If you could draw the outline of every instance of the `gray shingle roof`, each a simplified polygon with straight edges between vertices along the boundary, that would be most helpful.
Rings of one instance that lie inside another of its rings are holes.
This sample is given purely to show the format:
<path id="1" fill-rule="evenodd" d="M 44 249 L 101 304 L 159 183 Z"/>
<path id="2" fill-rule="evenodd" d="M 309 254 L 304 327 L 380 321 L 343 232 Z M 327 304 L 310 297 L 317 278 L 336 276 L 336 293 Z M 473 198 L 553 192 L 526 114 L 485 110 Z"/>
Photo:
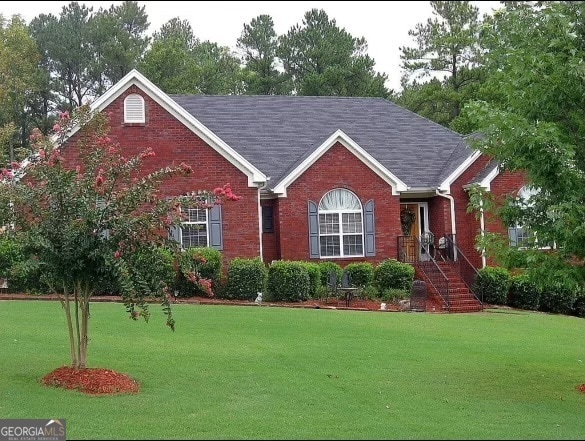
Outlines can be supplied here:
<path id="1" fill-rule="evenodd" d="M 262 172 L 271 178 L 270 187 L 274 187 L 282 179 L 305 157 L 339 129 L 351 138 L 380 163 L 410 187 L 436 187 L 471 154 L 462 136 L 418 115 L 381 98 L 364 98 L 285 96 L 229 96 L 169 95 L 173 100 L 207 127 Z"/>

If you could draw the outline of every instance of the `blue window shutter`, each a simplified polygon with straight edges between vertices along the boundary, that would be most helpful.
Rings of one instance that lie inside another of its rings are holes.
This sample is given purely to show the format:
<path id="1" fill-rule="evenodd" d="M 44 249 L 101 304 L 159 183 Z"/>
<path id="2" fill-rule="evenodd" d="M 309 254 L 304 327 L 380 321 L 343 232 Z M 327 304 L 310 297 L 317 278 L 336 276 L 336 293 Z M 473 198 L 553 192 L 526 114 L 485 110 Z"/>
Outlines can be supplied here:
<path id="1" fill-rule="evenodd" d="M 364 206 L 365 240 L 365 257 L 372 257 L 376 255 L 375 248 L 375 233 L 374 210 L 374 200 L 368 200 Z"/>
<path id="2" fill-rule="evenodd" d="M 175 241 L 180 244 L 181 244 L 181 228 L 178 226 L 174 226 L 174 225 L 169 228 L 169 238 Z"/>
<path id="3" fill-rule="evenodd" d="M 209 246 L 221 251 L 223 248 L 222 220 L 222 205 L 214 205 L 209 212 L 209 218 L 208 222 L 209 226 L 209 234 L 210 242 Z"/>
<path id="4" fill-rule="evenodd" d="M 308 201 L 308 209 L 309 231 L 310 258 L 320 258 L 319 228 L 318 207 L 316 203 L 312 201 Z"/>

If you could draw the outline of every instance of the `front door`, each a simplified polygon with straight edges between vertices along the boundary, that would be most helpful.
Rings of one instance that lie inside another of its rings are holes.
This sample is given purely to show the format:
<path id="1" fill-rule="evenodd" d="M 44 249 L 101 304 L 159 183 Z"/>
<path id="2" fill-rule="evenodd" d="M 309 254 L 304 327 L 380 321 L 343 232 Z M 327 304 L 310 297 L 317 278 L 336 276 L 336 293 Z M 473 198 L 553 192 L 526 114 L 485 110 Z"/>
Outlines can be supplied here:
<path id="1" fill-rule="evenodd" d="M 400 203 L 400 216 L 402 232 L 404 239 L 403 259 L 408 262 L 414 262 L 420 260 L 427 260 L 428 256 L 423 249 L 419 246 L 420 242 L 421 234 L 429 231 L 428 226 L 428 202 L 414 202 L 410 203 Z"/>

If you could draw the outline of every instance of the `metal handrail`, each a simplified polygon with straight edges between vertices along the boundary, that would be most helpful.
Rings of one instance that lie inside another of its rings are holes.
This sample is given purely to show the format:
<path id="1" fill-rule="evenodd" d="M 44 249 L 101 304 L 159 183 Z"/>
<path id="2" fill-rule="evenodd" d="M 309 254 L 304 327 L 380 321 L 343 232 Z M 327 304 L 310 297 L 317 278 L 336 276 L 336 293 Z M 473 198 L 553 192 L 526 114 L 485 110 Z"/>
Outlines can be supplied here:
<path id="1" fill-rule="evenodd" d="M 450 311 L 449 280 L 437 263 L 435 259 L 431 254 L 428 244 L 423 245 L 416 236 L 398 236 L 399 256 L 401 261 L 405 262 L 408 260 L 403 253 L 405 240 L 407 238 L 414 240 L 415 248 L 419 250 L 423 248 L 430 260 L 425 261 L 420 261 L 416 258 L 409 262 L 419 267 L 426 277 L 431 285 L 447 307 L 447 310 Z"/>
<path id="2" fill-rule="evenodd" d="M 478 272 L 474 265 L 472 264 L 463 252 L 458 246 L 455 241 L 453 235 L 446 235 L 445 237 L 447 241 L 454 250 L 456 250 L 459 266 L 459 271 L 461 278 L 466 285 L 473 296 L 480 302 L 483 311 L 483 299 L 480 299 L 474 291 L 473 288 L 474 283 L 478 276 Z M 468 271 L 463 271 L 461 267 L 462 261 L 466 267 Z M 472 273 L 471 278 L 468 275 L 470 271 Z M 462 257 L 464 259 L 459 259 Z"/>

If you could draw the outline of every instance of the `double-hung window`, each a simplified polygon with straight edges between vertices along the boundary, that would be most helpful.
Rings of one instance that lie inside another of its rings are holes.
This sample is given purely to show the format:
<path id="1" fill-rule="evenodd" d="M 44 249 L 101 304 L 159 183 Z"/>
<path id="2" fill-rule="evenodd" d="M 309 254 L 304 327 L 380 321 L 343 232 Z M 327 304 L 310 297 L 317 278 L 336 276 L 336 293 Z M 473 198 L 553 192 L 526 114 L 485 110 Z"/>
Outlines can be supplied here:
<path id="1" fill-rule="evenodd" d="M 208 231 L 208 209 L 202 208 L 188 208 L 187 220 L 182 223 L 181 230 L 181 245 L 183 249 L 194 247 L 207 247 L 209 242 Z"/>
<path id="2" fill-rule="evenodd" d="M 321 199 L 318 210 L 320 257 L 358 257 L 364 255 L 363 215 L 361 201 L 351 192 L 344 189 L 336 189 L 329 192 Z"/>

